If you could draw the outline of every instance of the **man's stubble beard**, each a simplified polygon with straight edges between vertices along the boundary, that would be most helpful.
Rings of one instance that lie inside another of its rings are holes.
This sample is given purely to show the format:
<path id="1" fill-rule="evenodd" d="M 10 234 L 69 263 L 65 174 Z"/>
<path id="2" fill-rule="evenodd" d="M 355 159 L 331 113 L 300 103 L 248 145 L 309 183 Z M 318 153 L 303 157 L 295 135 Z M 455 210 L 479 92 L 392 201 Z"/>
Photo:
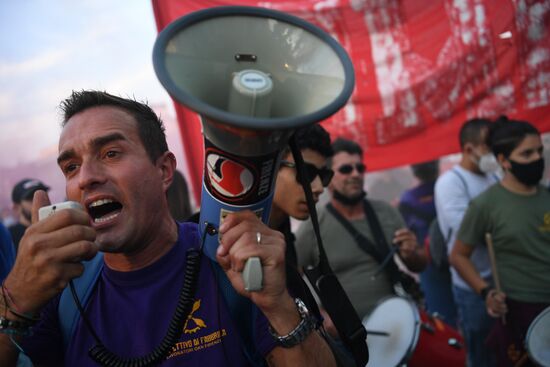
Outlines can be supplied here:
<path id="1" fill-rule="evenodd" d="M 343 194 L 337 190 L 335 188 L 333 191 L 333 195 L 332 195 L 335 200 L 346 206 L 351 206 L 355 205 L 360 202 L 365 198 L 366 194 L 367 193 L 363 190 L 357 194 L 352 196 L 348 196 Z"/>

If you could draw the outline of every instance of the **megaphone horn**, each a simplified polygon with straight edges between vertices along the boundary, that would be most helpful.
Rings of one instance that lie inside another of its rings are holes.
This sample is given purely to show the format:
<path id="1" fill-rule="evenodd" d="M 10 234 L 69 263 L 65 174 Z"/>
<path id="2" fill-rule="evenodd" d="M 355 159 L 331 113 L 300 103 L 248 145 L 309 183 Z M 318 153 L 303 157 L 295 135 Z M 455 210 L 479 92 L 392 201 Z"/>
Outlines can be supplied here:
<path id="1" fill-rule="evenodd" d="M 280 12 L 257 7 L 226 6 L 210 8 L 191 13 L 178 19 L 166 27 L 158 36 L 153 51 L 154 68 L 160 82 L 175 100 L 200 114 L 205 138 L 205 163 L 201 201 L 200 230 L 203 234 L 207 225 L 217 228 L 227 213 L 248 209 L 256 213 L 264 223 L 268 223 L 276 176 L 282 150 L 287 144 L 290 136 L 296 128 L 319 122 L 333 114 L 345 104 L 352 93 L 354 82 L 353 66 L 345 50 L 329 35 L 317 27 L 299 18 Z M 218 241 L 217 235 L 205 235 L 205 253 L 214 260 Z M 258 290 L 262 282 L 253 276 L 245 281 L 249 290 Z M 261 276 L 261 267 L 250 272 Z"/>

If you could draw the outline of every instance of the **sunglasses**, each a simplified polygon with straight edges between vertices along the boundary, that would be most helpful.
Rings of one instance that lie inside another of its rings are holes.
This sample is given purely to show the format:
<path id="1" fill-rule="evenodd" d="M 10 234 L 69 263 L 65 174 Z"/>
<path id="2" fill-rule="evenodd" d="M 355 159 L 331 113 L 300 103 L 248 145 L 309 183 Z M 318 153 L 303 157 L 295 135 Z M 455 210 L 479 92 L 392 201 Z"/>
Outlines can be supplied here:
<path id="1" fill-rule="evenodd" d="M 354 167 L 356 169 L 358 173 L 362 174 L 365 172 L 366 168 L 365 164 L 361 163 L 355 163 L 354 165 L 350 164 L 345 164 L 341 166 L 337 169 L 339 173 L 344 174 L 349 174 L 353 171 Z"/>
<path id="2" fill-rule="evenodd" d="M 324 167 L 320 169 L 314 165 L 310 163 L 304 162 L 303 165 L 304 172 L 303 170 L 304 177 L 307 183 L 312 183 L 317 176 L 319 176 L 324 187 L 328 186 L 334 174 L 334 173 L 331 169 Z M 296 163 L 282 160 L 280 165 L 291 168 L 296 168 Z M 298 182 L 298 175 L 295 176 Z"/>

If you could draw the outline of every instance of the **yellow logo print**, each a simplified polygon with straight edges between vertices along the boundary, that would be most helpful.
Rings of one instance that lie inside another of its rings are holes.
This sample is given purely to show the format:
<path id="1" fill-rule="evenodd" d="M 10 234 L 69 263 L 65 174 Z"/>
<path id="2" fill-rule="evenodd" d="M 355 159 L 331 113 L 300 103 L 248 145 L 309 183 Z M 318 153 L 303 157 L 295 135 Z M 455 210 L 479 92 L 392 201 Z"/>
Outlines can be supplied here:
<path id="1" fill-rule="evenodd" d="M 550 212 L 548 212 L 544 214 L 543 221 L 543 225 L 539 227 L 539 230 L 542 232 L 550 232 Z"/>
<path id="2" fill-rule="evenodd" d="M 201 319 L 197 317 L 193 317 L 194 313 L 200 308 L 201 302 L 200 300 L 196 300 L 193 305 L 192 310 L 189 315 L 184 325 L 184 333 L 187 334 L 191 334 L 195 333 L 201 329 L 202 328 L 206 328 L 206 326 L 205 322 Z"/>

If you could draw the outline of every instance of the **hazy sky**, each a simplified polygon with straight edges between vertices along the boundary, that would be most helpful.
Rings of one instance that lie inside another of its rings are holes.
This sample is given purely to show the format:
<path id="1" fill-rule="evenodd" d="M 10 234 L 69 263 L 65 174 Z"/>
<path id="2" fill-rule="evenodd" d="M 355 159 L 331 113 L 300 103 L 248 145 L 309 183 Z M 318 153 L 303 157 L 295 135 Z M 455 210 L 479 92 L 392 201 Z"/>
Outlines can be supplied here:
<path id="1" fill-rule="evenodd" d="M 69 95 L 73 89 L 100 89 L 125 96 L 133 94 L 138 100 L 147 100 L 152 104 L 164 104 L 171 108 L 171 102 L 155 76 L 152 63 L 152 49 L 157 34 L 151 2 L 147 0 L 26 0 L 20 1 L 0 0 L 0 168 L 12 166 L 56 152 L 60 117 L 57 107 L 60 101 Z"/>

